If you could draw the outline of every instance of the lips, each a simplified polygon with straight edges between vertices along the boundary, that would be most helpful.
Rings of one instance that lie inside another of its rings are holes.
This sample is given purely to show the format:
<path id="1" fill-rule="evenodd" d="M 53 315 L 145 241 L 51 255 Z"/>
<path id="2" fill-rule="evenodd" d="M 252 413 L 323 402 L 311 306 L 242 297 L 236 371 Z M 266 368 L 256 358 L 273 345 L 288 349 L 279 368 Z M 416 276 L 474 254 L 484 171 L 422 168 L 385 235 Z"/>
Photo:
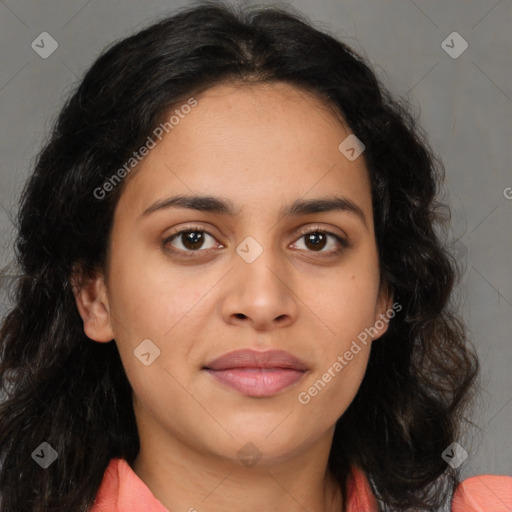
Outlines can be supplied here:
<path id="1" fill-rule="evenodd" d="M 238 350 L 224 355 L 207 364 L 205 368 L 213 370 L 225 370 L 235 368 L 276 368 L 293 369 L 301 371 L 306 371 L 307 367 L 302 361 L 289 353 L 281 350 L 272 350 L 263 352 L 259 352 L 254 350 Z"/>
<path id="2" fill-rule="evenodd" d="M 280 350 L 274 350 L 262 352 L 253 350 L 238 350 L 224 355 L 207 364 L 203 369 L 222 385 L 235 390 L 247 396 L 258 397 L 265 397 L 272 396 L 291 386 L 299 381 L 308 369 L 304 362 L 287 352 Z"/>

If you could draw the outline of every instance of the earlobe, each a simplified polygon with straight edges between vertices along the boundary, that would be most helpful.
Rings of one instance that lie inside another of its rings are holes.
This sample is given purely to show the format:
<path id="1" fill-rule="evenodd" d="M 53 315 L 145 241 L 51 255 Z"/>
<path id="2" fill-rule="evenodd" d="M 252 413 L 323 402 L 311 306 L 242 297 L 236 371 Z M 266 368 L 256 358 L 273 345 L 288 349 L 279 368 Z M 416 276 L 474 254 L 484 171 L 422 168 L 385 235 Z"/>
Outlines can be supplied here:
<path id="1" fill-rule="evenodd" d="M 91 339 L 98 342 L 110 342 L 114 337 L 110 320 L 110 311 L 106 286 L 103 275 L 99 274 L 89 279 L 84 283 L 77 285 L 75 279 L 72 287 L 78 311 L 83 321 L 83 326 L 85 334 Z"/>

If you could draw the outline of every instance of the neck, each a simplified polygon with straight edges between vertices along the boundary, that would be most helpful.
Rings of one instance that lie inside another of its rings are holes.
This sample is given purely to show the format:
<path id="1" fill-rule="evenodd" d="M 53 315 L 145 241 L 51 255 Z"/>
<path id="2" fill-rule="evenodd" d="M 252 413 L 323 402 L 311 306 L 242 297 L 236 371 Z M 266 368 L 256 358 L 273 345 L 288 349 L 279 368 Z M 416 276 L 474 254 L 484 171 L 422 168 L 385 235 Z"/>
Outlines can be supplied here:
<path id="1" fill-rule="evenodd" d="M 328 469 L 327 464 L 334 428 L 313 444 L 291 457 L 274 462 L 263 457 L 252 467 L 243 466 L 239 461 L 200 451 L 179 441 L 154 425 L 149 426 L 143 422 L 139 424 L 140 450 L 132 469 L 148 487 L 157 499 L 169 510 L 180 510 L 192 512 L 215 512 L 232 509 L 241 512 L 251 512 L 255 510 L 299 512 L 340 512 L 342 499 L 340 488 Z"/>

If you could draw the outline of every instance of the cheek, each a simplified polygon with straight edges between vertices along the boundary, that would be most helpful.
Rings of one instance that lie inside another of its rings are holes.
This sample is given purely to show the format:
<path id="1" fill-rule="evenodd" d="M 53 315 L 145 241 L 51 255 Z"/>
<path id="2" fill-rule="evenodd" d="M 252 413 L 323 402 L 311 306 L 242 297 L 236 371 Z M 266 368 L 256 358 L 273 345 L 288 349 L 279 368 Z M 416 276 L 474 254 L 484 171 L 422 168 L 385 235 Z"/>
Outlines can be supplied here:
<path id="1" fill-rule="evenodd" d="M 320 375 L 306 391 L 306 395 L 311 402 L 303 407 L 310 407 L 309 412 L 316 416 L 325 415 L 325 421 L 327 425 L 332 425 L 343 415 L 356 396 L 366 371 L 369 353 L 369 347 L 364 347 L 355 355 L 351 361 L 347 361 L 344 355 L 339 361 L 331 362 L 327 371 Z M 302 400 L 304 401 L 304 395 L 301 395 Z"/>
<path id="2" fill-rule="evenodd" d="M 116 269 L 109 281 L 109 293 L 111 297 L 111 316 L 115 338 L 125 371 L 136 396 L 148 407 L 162 407 L 161 394 L 163 390 L 177 400 L 184 390 L 176 383 L 187 381 L 186 365 L 176 363 L 186 361 L 196 336 L 198 315 L 202 315 L 202 298 L 206 290 L 204 279 L 189 276 L 182 272 L 171 274 L 168 268 L 148 263 L 144 264 L 126 257 L 113 262 L 112 268 Z M 141 355 L 149 352 L 150 364 L 146 366 Z M 183 399 L 185 405 L 187 397 L 185 393 Z M 142 350 L 140 346 L 149 347 Z"/>
<path id="3" fill-rule="evenodd" d="M 329 325 L 329 333 L 316 339 L 315 365 L 309 378 L 296 392 L 297 402 L 309 413 L 304 418 L 308 428 L 320 430 L 332 425 L 341 417 L 355 397 L 366 372 L 372 341 L 366 330 L 372 326 L 374 319 L 374 294 L 368 294 L 350 300 L 349 288 L 346 294 L 335 296 L 333 301 L 334 305 L 326 310 L 326 321 Z M 317 418 L 309 423 L 310 418 Z M 319 425 L 318 418 L 323 418 Z"/>
<path id="4" fill-rule="evenodd" d="M 328 328 L 325 332 L 325 336 L 319 336 L 317 342 L 321 349 L 316 352 L 319 357 L 318 364 L 315 368 L 315 377 L 320 378 L 332 388 L 336 388 L 339 383 L 343 381 L 344 394 L 348 392 L 353 383 L 362 379 L 368 359 L 372 338 L 369 334 L 375 322 L 375 308 L 377 289 L 370 283 L 365 283 L 361 287 L 354 278 L 342 287 L 332 288 L 330 296 L 326 296 L 321 300 L 325 301 L 322 320 Z"/>
<path id="5" fill-rule="evenodd" d="M 300 404 L 309 409 L 313 416 L 324 415 L 325 424 L 333 423 L 343 414 L 356 395 L 366 370 L 370 352 L 372 339 L 371 333 L 376 320 L 375 316 L 378 293 L 379 276 L 370 260 L 365 266 L 362 259 L 358 264 L 348 266 L 333 279 L 325 282 L 321 294 L 317 288 L 315 294 L 310 290 L 311 310 L 318 314 L 322 331 L 315 339 L 316 351 L 316 364 L 308 380 L 297 392 L 297 398 Z"/>
<path id="6" fill-rule="evenodd" d="M 111 303 L 112 314 L 118 322 L 130 327 L 130 332 L 137 336 L 163 338 L 169 330 L 189 312 L 204 294 L 205 282 L 183 271 L 171 273 L 165 265 L 129 258 L 119 258 L 117 262 L 113 261 L 111 266 L 117 268 L 109 283 L 109 290 L 112 298 Z"/>
<path id="7" fill-rule="evenodd" d="M 379 276 L 372 265 L 360 266 L 353 265 L 341 270 L 338 274 L 322 282 L 322 289 L 311 288 L 314 292 L 308 292 L 312 311 L 316 312 L 325 325 L 328 335 L 326 341 L 327 345 L 340 350 L 366 328 L 372 326 L 375 321 L 376 309 L 379 291 Z"/>
<path id="8" fill-rule="evenodd" d="M 370 344 L 365 345 L 356 341 L 355 343 L 338 341 L 323 351 L 324 356 L 310 378 L 296 392 L 297 406 L 301 412 L 302 427 L 306 431 L 316 432 L 318 436 L 326 429 L 332 427 L 345 412 L 355 398 L 365 374 L 370 351 Z"/>
<path id="9" fill-rule="evenodd" d="M 199 333 L 206 323 L 210 322 L 215 304 L 214 291 L 225 272 L 223 268 L 213 270 L 209 268 L 200 269 L 196 266 L 173 266 L 160 254 L 137 253 L 133 252 L 125 257 L 122 250 L 112 254 L 111 268 L 115 269 L 109 280 L 109 293 L 112 297 L 111 308 L 114 334 L 127 374 L 133 372 L 133 380 L 138 379 L 141 372 L 149 375 L 148 369 L 168 369 L 181 382 L 189 382 L 190 376 L 186 373 L 191 369 L 185 362 L 195 364 L 197 354 L 192 352 L 201 346 Z M 146 339 L 150 340 L 160 349 L 160 355 L 147 369 L 134 357 L 134 350 Z M 153 390 L 162 388 L 162 382 L 167 386 L 169 377 L 161 372 L 151 372 L 150 381 L 141 383 Z M 157 382 L 156 373 L 160 374 L 161 382 Z M 133 388 L 138 385 L 134 381 Z"/>

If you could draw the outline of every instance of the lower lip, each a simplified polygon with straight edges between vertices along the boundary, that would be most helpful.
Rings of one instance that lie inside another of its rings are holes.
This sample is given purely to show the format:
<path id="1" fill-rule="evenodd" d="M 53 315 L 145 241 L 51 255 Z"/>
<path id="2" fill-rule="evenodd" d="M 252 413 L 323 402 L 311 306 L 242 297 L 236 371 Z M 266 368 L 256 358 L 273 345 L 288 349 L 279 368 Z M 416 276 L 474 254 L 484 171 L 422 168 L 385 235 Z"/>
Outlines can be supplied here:
<path id="1" fill-rule="evenodd" d="M 264 397 L 273 396 L 288 387 L 296 383 L 301 379 L 305 372 L 293 369 L 275 368 L 234 368 L 223 370 L 214 370 L 206 369 L 218 382 L 238 391 L 244 395 L 254 397 Z"/>

